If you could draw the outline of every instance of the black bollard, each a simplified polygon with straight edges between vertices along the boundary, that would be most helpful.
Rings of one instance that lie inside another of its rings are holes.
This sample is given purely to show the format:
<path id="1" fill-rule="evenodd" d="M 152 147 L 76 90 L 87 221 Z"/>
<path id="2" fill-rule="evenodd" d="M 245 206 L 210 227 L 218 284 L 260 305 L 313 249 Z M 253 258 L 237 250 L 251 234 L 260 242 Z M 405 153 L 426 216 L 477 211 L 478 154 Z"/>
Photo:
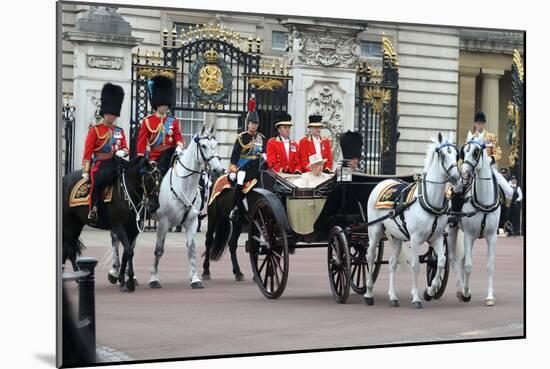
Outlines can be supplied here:
<path id="1" fill-rule="evenodd" d="M 97 259 L 90 257 L 83 257 L 76 260 L 80 271 L 88 271 L 87 275 L 79 279 L 79 319 L 82 325 L 85 321 L 87 323 L 82 328 L 82 334 L 89 352 L 90 357 L 96 358 L 96 337 L 95 314 L 95 279 L 94 270 L 97 263 Z"/>

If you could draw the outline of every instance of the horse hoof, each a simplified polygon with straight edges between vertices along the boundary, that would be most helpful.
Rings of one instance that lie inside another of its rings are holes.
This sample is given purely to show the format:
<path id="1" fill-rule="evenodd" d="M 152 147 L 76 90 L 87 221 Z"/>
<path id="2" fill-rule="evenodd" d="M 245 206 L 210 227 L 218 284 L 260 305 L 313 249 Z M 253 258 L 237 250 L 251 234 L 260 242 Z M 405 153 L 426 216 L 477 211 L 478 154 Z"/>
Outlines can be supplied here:
<path id="1" fill-rule="evenodd" d="M 125 286 L 127 285 L 120 285 L 119 290 L 121 291 L 119 292 L 125 293 L 129 292 L 127 287 Z"/>
<path id="2" fill-rule="evenodd" d="M 389 303 L 391 307 L 398 307 L 400 306 L 398 300 L 390 300 Z"/>
<path id="3" fill-rule="evenodd" d="M 424 300 L 427 301 L 431 301 L 433 297 L 429 295 L 427 289 L 425 289 L 423 295 Z"/>
<path id="4" fill-rule="evenodd" d="M 243 274 L 239 274 L 235 275 L 235 280 L 241 282 L 239 281 L 244 281 L 245 279 Z"/>
<path id="5" fill-rule="evenodd" d="M 133 281 L 128 281 L 127 284 L 127 291 L 130 292 L 134 292 L 135 290 L 135 283 L 134 285 Z"/>
<path id="6" fill-rule="evenodd" d="M 202 276 L 202 280 L 211 280 L 211 275 L 209 274 L 204 274 L 203 272 Z"/>
<path id="7" fill-rule="evenodd" d="M 149 287 L 155 289 L 162 288 L 161 284 L 157 281 L 152 281 L 150 282 L 149 283 Z"/>
<path id="8" fill-rule="evenodd" d="M 374 305 L 374 298 L 372 297 L 366 297 L 364 298 L 366 305 L 370 306 Z"/>
<path id="9" fill-rule="evenodd" d="M 495 300 L 493 299 L 488 299 L 485 301 L 485 305 L 488 306 L 494 306 L 495 304 Z"/>
<path id="10" fill-rule="evenodd" d="M 412 304 L 414 309 L 422 309 L 423 307 L 421 302 L 419 301 L 414 302 Z"/>
<path id="11" fill-rule="evenodd" d="M 111 284 L 116 284 L 118 281 L 118 277 L 116 277 L 112 275 L 109 272 L 108 275 L 108 279 Z"/>
<path id="12" fill-rule="evenodd" d="M 468 297 L 464 296 L 461 292 L 460 294 L 461 296 L 461 300 L 464 302 L 469 302 L 471 299 L 471 295 L 467 296 Z"/>
<path id="13" fill-rule="evenodd" d="M 134 280 L 133 278 L 135 286 L 139 286 L 139 285 L 138 281 L 136 277 L 134 277 Z"/>
<path id="14" fill-rule="evenodd" d="M 192 290 L 193 289 L 200 289 L 204 288 L 204 287 L 201 281 L 197 281 L 199 282 L 195 282 L 191 283 Z"/>

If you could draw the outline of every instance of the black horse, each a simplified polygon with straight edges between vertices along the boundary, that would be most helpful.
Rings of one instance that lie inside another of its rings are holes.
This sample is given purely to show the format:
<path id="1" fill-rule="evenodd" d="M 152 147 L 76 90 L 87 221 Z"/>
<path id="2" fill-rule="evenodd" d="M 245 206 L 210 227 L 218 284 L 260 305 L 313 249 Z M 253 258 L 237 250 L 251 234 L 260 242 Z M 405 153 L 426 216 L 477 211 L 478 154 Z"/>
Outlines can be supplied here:
<path id="1" fill-rule="evenodd" d="M 225 190 L 217 196 L 207 208 L 208 222 L 207 232 L 205 236 L 205 241 L 206 251 L 204 256 L 202 280 L 210 280 L 210 261 L 216 261 L 220 259 L 227 245 L 229 246 L 234 276 L 237 281 L 244 281 L 244 276 L 240 269 L 236 255 L 238 239 L 241 233 L 243 225 L 247 223 L 243 201 L 238 202 L 239 210 L 239 215 L 237 220 L 233 221 L 229 221 L 229 214 L 233 208 L 235 192 L 240 189 L 234 186 Z M 261 170 L 266 169 L 267 164 L 263 158 L 258 157 L 247 164 L 247 179 L 255 179 L 259 182 Z M 245 196 L 248 202 L 248 208 L 252 207 L 250 196 Z M 210 197 L 214 195 L 214 184 L 211 189 Z M 217 182 L 213 179 L 212 183 Z"/>
<path id="2" fill-rule="evenodd" d="M 100 202 L 98 209 L 98 222 L 92 227 L 107 230 L 112 230 L 123 244 L 124 249 L 118 281 L 122 292 L 133 292 L 135 288 L 133 262 L 133 257 L 136 238 L 140 232 L 138 228 L 140 223 L 144 221 L 146 214 L 155 212 L 159 206 L 158 198 L 160 179 L 160 172 L 155 163 L 151 163 L 144 157 L 139 157 L 129 162 L 115 156 L 118 174 L 114 182 L 111 202 L 107 203 Z M 87 205 L 69 207 L 70 194 L 74 186 L 81 178 L 81 170 L 71 172 L 63 177 L 62 186 L 62 206 L 63 248 L 62 263 L 69 259 L 76 271 L 76 258 L 81 254 L 84 247 L 79 238 L 84 225 L 89 225 Z M 126 264 L 128 267 L 128 282 L 125 281 Z"/>

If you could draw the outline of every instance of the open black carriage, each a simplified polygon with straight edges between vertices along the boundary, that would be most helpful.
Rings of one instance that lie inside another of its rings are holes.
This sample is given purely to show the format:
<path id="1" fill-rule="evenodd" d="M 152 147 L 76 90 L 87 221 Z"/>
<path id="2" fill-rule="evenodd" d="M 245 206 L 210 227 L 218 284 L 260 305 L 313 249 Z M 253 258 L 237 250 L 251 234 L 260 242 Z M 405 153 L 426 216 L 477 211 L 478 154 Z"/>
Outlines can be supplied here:
<path id="1" fill-rule="evenodd" d="M 248 237 L 246 248 L 250 258 L 255 281 L 263 294 L 268 298 L 277 298 L 282 295 L 287 283 L 289 267 L 289 254 L 296 248 L 327 247 L 327 263 L 330 285 L 335 300 L 339 303 L 344 303 L 348 299 L 350 287 L 358 294 L 364 294 L 366 290 L 367 268 L 366 255 L 368 246 L 367 217 L 366 205 L 369 195 L 377 184 L 384 180 L 395 176 L 374 176 L 351 172 L 350 168 L 340 168 L 334 177 L 314 188 L 300 188 L 292 183 L 292 176 L 282 176 L 271 170 L 261 170 L 257 187 L 248 195 L 250 207 L 246 209 L 249 222 Z M 430 246 L 427 253 L 420 256 L 420 263 L 427 263 L 427 276 L 429 285 L 437 269 L 437 257 Z M 376 281 L 382 263 L 387 264 L 383 259 L 384 243 L 386 239 L 382 239 L 377 247 L 373 274 Z M 444 291 L 448 274 L 447 263 L 442 286 L 434 298 L 439 298 Z M 415 181 L 412 175 L 399 178 L 409 182 Z M 445 248 L 447 243 L 445 234 Z"/>

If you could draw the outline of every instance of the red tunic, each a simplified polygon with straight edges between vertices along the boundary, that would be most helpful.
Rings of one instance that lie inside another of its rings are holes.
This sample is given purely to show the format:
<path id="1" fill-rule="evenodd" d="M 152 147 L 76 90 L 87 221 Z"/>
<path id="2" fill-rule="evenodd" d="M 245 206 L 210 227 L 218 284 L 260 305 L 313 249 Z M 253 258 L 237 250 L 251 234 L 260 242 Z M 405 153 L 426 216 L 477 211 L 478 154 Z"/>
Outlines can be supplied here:
<path id="1" fill-rule="evenodd" d="M 108 159 L 113 156 L 116 151 L 121 150 L 125 150 L 128 154 L 128 148 L 123 128 L 113 125 L 108 126 L 103 122 L 90 127 L 85 143 L 82 166 L 84 171 L 88 172 L 90 168 L 92 160 L 94 160 L 94 164 L 99 164 L 103 160 Z"/>
<path id="2" fill-rule="evenodd" d="M 137 143 L 137 155 L 144 156 L 148 147 L 150 150 L 150 155 L 149 159 L 155 161 L 163 151 L 179 143 L 184 144 L 184 142 L 180 132 L 179 121 L 174 117 L 167 115 L 162 116 L 156 113 L 145 118 L 142 122 L 139 133 Z M 166 121 L 170 118 L 169 122 Z"/>
<path id="3" fill-rule="evenodd" d="M 315 145 L 313 139 L 311 135 L 307 135 L 307 136 L 301 139 L 299 145 L 299 150 L 301 165 L 305 172 L 311 171 L 307 166 L 309 163 L 309 157 L 314 154 L 316 154 Z M 328 160 L 324 163 L 323 170 L 327 169 L 332 171 L 332 152 L 330 142 L 328 138 L 322 137 L 320 142 L 321 152 L 322 158 Z"/>
<path id="4" fill-rule="evenodd" d="M 266 148 L 268 167 L 277 172 L 293 173 L 298 172 L 302 173 L 302 168 L 300 163 L 298 145 L 294 140 L 290 140 L 289 147 L 289 158 L 287 156 L 284 144 L 280 136 L 268 140 Z"/>

